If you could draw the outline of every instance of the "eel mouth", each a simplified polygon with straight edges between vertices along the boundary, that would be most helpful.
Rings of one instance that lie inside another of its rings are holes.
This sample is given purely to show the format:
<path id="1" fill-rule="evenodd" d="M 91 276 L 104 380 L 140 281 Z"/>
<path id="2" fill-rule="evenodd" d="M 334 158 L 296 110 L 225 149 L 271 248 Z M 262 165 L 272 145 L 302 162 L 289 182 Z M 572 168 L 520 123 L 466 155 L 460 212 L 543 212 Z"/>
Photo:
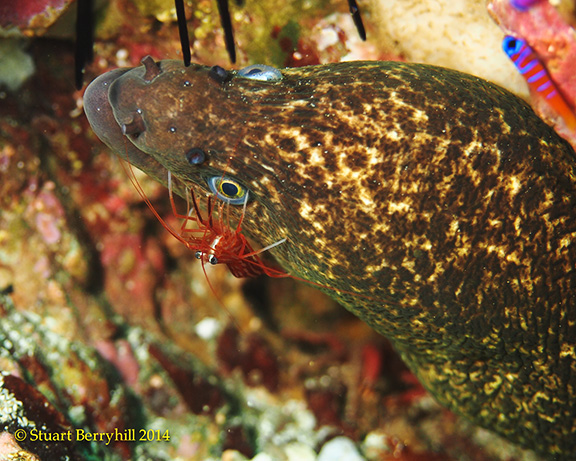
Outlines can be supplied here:
<path id="1" fill-rule="evenodd" d="M 98 77 L 89 84 L 84 93 L 84 111 L 91 126 L 98 138 L 120 157 L 143 171 L 165 185 L 167 181 L 167 169 L 151 156 L 137 147 L 130 141 L 129 137 L 135 138 L 146 129 L 141 116 L 137 111 L 132 119 L 120 124 L 115 117 L 110 101 L 112 84 L 126 73 L 132 70 L 132 68 L 119 68 L 108 72 Z"/>
<path id="2" fill-rule="evenodd" d="M 107 145 L 112 149 L 117 151 L 119 146 L 124 144 L 123 134 L 121 129 L 114 117 L 109 97 L 109 90 L 113 82 L 130 70 L 129 68 L 112 70 L 98 77 L 87 86 L 84 95 L 84 111 L 91 126 L 96 135 Z"/>

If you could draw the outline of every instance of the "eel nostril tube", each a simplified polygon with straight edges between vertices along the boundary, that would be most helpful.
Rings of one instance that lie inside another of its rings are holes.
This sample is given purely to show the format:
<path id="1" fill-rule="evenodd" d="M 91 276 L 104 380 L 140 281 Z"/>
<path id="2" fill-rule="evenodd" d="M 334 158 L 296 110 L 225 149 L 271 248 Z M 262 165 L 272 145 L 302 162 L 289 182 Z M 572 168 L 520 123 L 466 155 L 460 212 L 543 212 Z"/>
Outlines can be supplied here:
<path id="1" fill-rule="evenodd" d="M 146 126 L 144 121 L 140 112 L 136 111 L 138 112 L 133 113 L 131 121 L 124 123 L 121 127 L 123 135 L 135 135 L 137 136 L 146 130 Z"/>
<path id="2" fill-rule="evenodd" d="M 154 60 L 150 55 L 146 55 L 141 61 L 141 65 L 142 63 L 145 67 L 145 73 L 143 78 L 146 82 L 150 82 L 156 78 L 156 77 L 162 73 L 162 70 L 158 64 Z"/>

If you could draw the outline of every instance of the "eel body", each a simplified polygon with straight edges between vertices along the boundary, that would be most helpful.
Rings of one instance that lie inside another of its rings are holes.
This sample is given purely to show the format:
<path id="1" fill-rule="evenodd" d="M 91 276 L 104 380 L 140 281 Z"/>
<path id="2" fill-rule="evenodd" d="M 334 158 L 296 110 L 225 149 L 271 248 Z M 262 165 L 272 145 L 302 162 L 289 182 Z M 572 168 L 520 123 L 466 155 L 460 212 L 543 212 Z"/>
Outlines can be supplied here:
<path id="1" fill-rule="evenodd" d="M 211 177 L 226 175 L 245 185 L 251 193 L 242 227 L 262 246 L 287 238 L 272 251 L 286 272 L 324 286 L 327 293 L 390 340 L 427 389 L 445 406 L 525 447 L 559 460 L 575 459 L 576 439 L 576 157 L 572 148 L 539 119 L 525 103 L 494 84 L 451 70 L 423 65 L 394 62 L 354 62 L 282 70 L 280 81 L 259 81 L 197 65 L 186 68 L 177 61 L 164 61 L 144 67 L 112 71 L 94 81 L 85 93 L 85 111 L 98 136 L 116 152 L 164 183 L 167 170 L 185 183 L 210 194 L 207 182 Z M 192 149 L 201 149 L 206 155 L 205 162 L 191 165 L 186 154 Z M 124 142 L 121 125 L 131 142 Z M 233 208 L 239 217 L 242 207 Z"/>

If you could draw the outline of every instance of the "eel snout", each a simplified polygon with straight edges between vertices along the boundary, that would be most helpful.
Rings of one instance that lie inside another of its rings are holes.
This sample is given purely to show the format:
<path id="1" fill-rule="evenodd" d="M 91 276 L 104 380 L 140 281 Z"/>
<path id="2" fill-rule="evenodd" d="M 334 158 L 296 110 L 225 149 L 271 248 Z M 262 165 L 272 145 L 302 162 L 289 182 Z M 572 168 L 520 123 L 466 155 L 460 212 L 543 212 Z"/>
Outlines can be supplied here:
<path id="1" fill-rule="evenodd" d="M 111 148 L 118 152 L 118 147 L 124 143 L 124 136 L 120 127 L 116 121 L 109 99 L 109 90 L 113 82 L 118 78 L 130 70 L 129 68 L 112 70 L 100 76 L 90 83 L 86 89 L 84 96 L 84 111 L 93 130 L 100 139 Z"/>
<path id="2" fill-rule="evenodd" d="M 90 83 L 84 92 L 84 111 L 93 130 L 100 140 L 124 159 L 140 169 L 145 171 L 157 180 L 165 184 L 167 176 L 167 170 L 153 158 L 134 145 L 127 137 L 132 136 L 137 136 L 146 129 L 142 118 L 138 112 L 134 113 L 132 118 L 119 123 L 114 114 L 110 99 L 112 92 L 110 91 L 115 81 L 123 75 L 133 69 L 130 68 L 120 68 L 108 72 L 100 76 Z"/>

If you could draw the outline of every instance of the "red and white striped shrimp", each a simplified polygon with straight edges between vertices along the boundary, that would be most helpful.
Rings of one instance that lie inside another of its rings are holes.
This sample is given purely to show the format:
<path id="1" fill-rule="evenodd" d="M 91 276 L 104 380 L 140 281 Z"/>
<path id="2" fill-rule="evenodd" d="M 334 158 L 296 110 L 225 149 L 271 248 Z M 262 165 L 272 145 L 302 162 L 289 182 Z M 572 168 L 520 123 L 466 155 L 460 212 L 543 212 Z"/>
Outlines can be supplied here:
<path id="1" fill-rule="evenodd" d="M 190 195 L 189 200 L 191 206 L 187 215 L 179 214 L 176 209 L 173 195 L 172 176 L 168 171 L 168 188 L 173 212 L 176 217 L 183 220 L 178 233 L 171 232 L 179 240 L 195 253 L 196 257 L 201 260 L 203 264 L 225 264 L 236 278 L 253 277 L 264 274 L 273 277 L 288 277 L 290 274 L 266 266 L 257 255 L 285 242 L 285 238 L 263 248 L 255 251 L 241 232 L 241 227 L 246 211 L 246 207 L 249 197 L 249 192 L 245 196 L 241 216 L 234 230 L 225 220 L 225 206 L 230 206 L 222 202 L 217 205 L 217 219 L 214 218 L 214 210 L 216 206 L 210 195 L 207 199 L 207 217 L 202 215 L 197 199 L 192 188 L 188 189 Z M 192 223 L 193 227 L 188 226 Z"/>
<path id="2" fill-rule="evenodd" d="M 268 266 L 260 259 L 258 255 L 286 241 L 282 239 L 259 250 L 254 250 L 245 236 L 241 233 L 243 220 L 248 200 L 248 192 L 244 201 L 241 217 L 234 229 L 224 219 L 226 203 L 222 202 L 216 207 L 211 195 L 207 199 L 207 217 L 203 216 L 193 188 L 188 189 L 189 212 L 185 215 L 178 212 L 174 201 L 172 176 L 169 171 L 167 179 L 171 206 L 175 217 L 183 220 L 179 230 L 173 229 L 158 213 L 142 189 L 133 172 L 130 164 L 126 165 L 122 162 L 132 183 L 149 208 L 165 229 L 188 248 L 195 252 L 195 256 L 202 261 L 203 265 L 209 263 L 213 265 L 220 264 L 225 264 L 236 278 L 253 277 L 264 274 L 274 278 L 291 277 L 286 273 Z M 217 215 L 215 218 L 215 206 Z"/>
<path id="3" fill-rule="evenodd" d="M 569 130 L 576 131 L 576 116 L 573 109 L 569 105 L 561 94 L 548 73 L 534 52 L 527 44 L 524 40 L 510 36 L 506 36 L 503 41 L 503 49 L 513 62 L 520 73 L 526 80 L 530 89 L 542 95 L 557 114 L 561 116 Z"/>

